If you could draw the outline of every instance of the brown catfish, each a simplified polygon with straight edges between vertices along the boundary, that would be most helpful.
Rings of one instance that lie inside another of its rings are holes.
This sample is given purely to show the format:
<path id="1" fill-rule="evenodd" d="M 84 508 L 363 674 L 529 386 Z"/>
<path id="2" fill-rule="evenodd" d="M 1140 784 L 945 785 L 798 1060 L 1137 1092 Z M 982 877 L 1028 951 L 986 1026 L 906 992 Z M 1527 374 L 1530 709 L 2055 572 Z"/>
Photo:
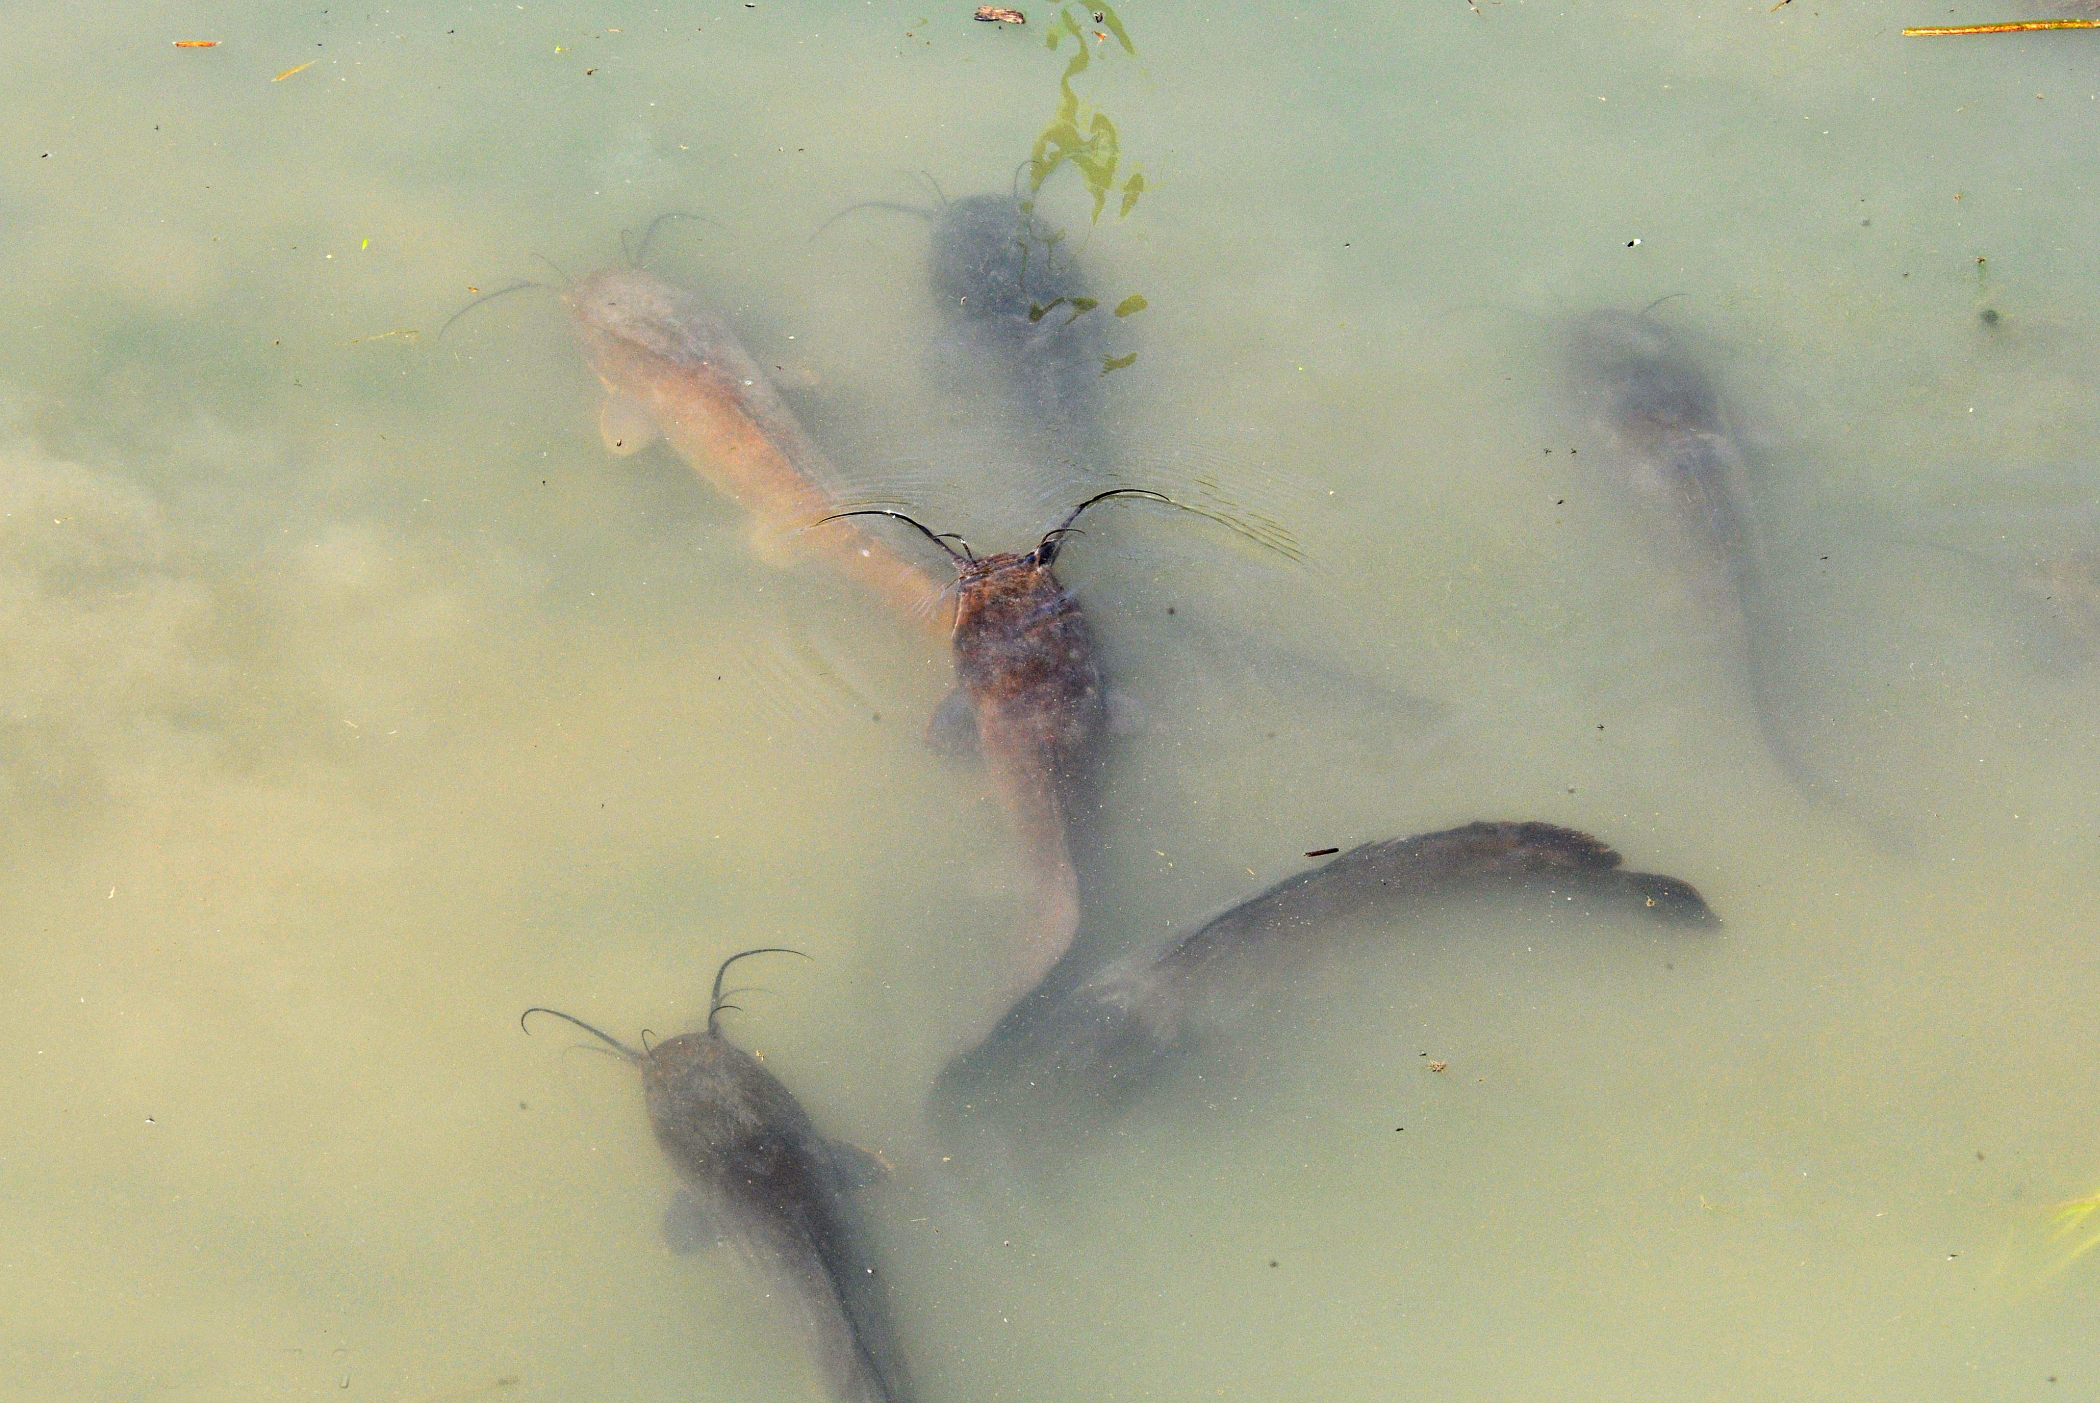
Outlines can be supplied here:
<path id="1" fill-rule="evenodd" d="M 560 293 L 587 359 L 607 392 L 600 414 L 601 437 L 609 451 L 625 456 L 662 438 L 718 491 L 751 513 L 751 543 L 760 557 L 777 562 L 802 552 L 817 552 L 913 619 L 930 619 L 928 604 L 939 596 L 939 583 L 854 527 L 815 538 L 800 529 L 843 503 L 837 473 L 807 435 L 727 323 L 692 294 L 637 269 L 619 268 L 585 276 Z"/>
<path id="2" fill-rule="evenodd" d="M 638 1052 L 572 1015 L 541 1007 L 525 1011 L 563 1018 L 597 1037 L 641 1069 L 646 1106 L 656 1138 L 682 1180 L 684 1193 L 666 1219 L 666 1238 L 694 1246 L 708 1233 L 733 1243 L 765 1279 L 794 1303 L 836 1403 L 910 1403 L 913 1393 L 889 1314 L 886 1289 L 877 1277 L 850 1191 L 867 1183 L 872 1155 L 821 1137 L 792 1093 L 756 1060 L 719 1034 L 723 976 L 732 964 L 750 955 L 779 952 L 775 947 L 734 954 L 717 969 L 706 1026 Z"/>
<path id="3" fill-rule="evenodd" d="M 1158 949 L 1134 953 L 1077 983 L 1044 987 L 1017 1006 L 986 1041 L 947 1065 L 935 1085 L 934 1112 L 950 1132 L 980 1120 L 1006 1131 L 1070 1134 L 1125 1108 L 1198 1041 L 1195 1011 L 1208 1001 L 1231 998 L 1278 962 L 1322 948 L 1339 922 L 1368 914 L 1402 916 L 1505 892 L 1538 891 L 1568 898 L 1586 909 L 1627 911 L 1677 927 L 1705 927 L 1718 921 L 1692 885 L 1668 876 L 1623 870 L 1621 855 L 1591 835 L 1541 822 L 1476 822 L 1459 828 L 1361 845 L 1310 871 L 1287 878 Z"/>
<path id="4" fill-rule="evenodd" d="M 841 515 L 891 515 L 922 532 L 948 553 L 958 573 L 952 643 L 958 677 L 957 691 L 934 725 L 974 731 L 975 743 L 1015 824 L 1032 885 L 1007 984 L 1014 997 L 1037 984 L 1071 946 L 1080 918 L 1079 878 L 1075 866 L 1075 828 L 1092 810 L 1090 787 L 1095 752 L 1109 717 L 1088 623 L 1078 603 L 1056 577 L 1053 567 L 1066 537 L 1085 510 L 1110 498 L 1130 496 L 1171 503 L 1159 493 L 1125 488 L 1098 493 L 1078 505 L 1030 550 L 979 557 L 898 511 L 873 508 Z"/>

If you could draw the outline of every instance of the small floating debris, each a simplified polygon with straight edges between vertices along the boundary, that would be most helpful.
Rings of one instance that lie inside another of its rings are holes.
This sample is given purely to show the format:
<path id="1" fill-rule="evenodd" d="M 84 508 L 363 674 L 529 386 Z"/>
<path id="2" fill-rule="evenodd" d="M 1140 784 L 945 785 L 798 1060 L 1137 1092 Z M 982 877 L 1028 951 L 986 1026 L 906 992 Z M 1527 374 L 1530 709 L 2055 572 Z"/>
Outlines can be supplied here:
<path id="1" fill-rule="evenodd" d="M 1026 23 L 1026 15 L 1017 10 L 987 5 L 976 8 L 974 17 L 977 21 L 1021 25 Z"/>
<path id="2" fill-rule="evenodd" d="M 212 40 L 189 40 L 185 41 L 173 41 L 175 47 L 182 49 L 206 49 L 219 46 L 220 41 Z"/>
<path id="3" fill-rule="evenodd" d="M 1312 858 L 1336 854 L 1340 851 L 1339 847 L 1327 847 L 1306 851 L 1304 856 Z"/>
<path id="4" fill-rule="evenodd" d="M 273 83 L 280 82 L 313 66 L 316 61 L 308 61 L 278 74 L 271 80 Z"/>
<path id="5" fill-rule="evenodd" d="M 1929 37 L 2055 30 L 2100 29 L 2100 20 L 2055 19 L 2048 20 L 1940 27 L 1910 27 L 1902 30 L 1904 37 Z"/>

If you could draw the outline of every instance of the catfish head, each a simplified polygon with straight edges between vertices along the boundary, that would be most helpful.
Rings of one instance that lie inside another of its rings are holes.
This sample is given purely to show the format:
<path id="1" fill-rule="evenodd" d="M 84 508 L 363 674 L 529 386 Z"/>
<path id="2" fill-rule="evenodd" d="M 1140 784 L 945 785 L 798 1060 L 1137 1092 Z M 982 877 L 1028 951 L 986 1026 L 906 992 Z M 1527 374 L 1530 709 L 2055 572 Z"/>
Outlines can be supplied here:
<path id="1" fill-rule="evenodd" d="M 1068 756 L 1087 744 L 1106 721 L 1106 709 L 1089 628 L 1081 608 L 1055 575 L 1054 564 L 1080 516 L 1093 505 L 1118 497 L 1137 497 L 1173 504 L 1171 498 L 1145 489 L 1117 488 L 1094 495 L 1073 509 L 1029 550 L 978 557 L 960 537 L 934 531 L 900 511 L 877 507 L 837 516 L 884 515 L 903 521 L 930 539 L 948 555 L 957 572 L 957 602 L 952 638 L 960 695 L 974 715 L 981 742 L 993 726 L 1020 731 L 1013 739 Z"/>
<path id="2" fill-rule="evenodd" d="M 688 1180 L 763 1185 L 790 1167 L 779 1161 L 794 1134 L 807 1128 L 807 1117 L 788 1090 L 750 1055 L 727 1040 L 718 1029 L 720 1012 L 738 1008 L 725 1002 L 721 984 L 729 966 L 757 953 L 802 953 L 771 946 L 733 955 L 717 969 L 706 1025 L 638 1051 L 568 1013 L 536 1007 L 521 1015 L 521 1027 L 532 1014 L 544 1013 L 567 1021 L 595 1036 L 641 1071 L 646 1106 L 658 1142 Z"/>

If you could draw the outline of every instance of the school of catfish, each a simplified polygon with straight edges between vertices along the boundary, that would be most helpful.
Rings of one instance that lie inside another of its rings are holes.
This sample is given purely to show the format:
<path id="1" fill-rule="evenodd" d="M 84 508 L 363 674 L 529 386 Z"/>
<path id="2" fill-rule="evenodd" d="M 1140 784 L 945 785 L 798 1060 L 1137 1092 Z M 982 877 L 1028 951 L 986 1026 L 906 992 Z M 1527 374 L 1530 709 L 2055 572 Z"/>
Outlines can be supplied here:
<path id="1" fill-rule="evenodd" d="M 636 266 L 610 267 L 559 290 L 584 360 L 604 388 L 599 427 L 608 452 L 625 456 L 661 442 L 746 517 L 752 550 L 783 567 L 836 571 L 888 607 L 903 640 L 930 628 L 948 634 L 957 686 L 925 726 L 928 745 L 973 756 L 1011 824 L 1023 898 L 982 950 L 1002 992 L 976 1019 L 982 1034 L 935 1078 L 927 1109 L 953 1171 L 1055 1157 L 1119 1120 L 1222 1030 L 1260 1038 L 1236 1009 L 1246 988 L 1284 979 L 1332 942 L 1382 925 L 1422 925 L 1469 903 L 1553 899 L 1564 909 L 1695 933 L 1719 922 L 1689 882 L 1628 870 L 1606 841 L 1552 823 L 1487 818 L 1341 851 L 1167 940 L 1132 940 L 1129 919 L 1098 898 L 1103 771 L 1116 764 L 1110 724 L 1115 686 L 1095 645 L 1095 618 L 1113 628 L 1115 599 L 1080 600 L 1056 573 L 1082 521 L 1110 531 L 1113 513 L 1184 506 L 1147 483 L 1120 480 L 1102 405 L 1099 319 L 1043 316 L 1045 305 L 1085 295 L 1084 268 L 1038 232 L 1026 204 L 992 193 L 913 210 L 930 224 L 923 288 L 941 318 L 929 376 L 1070 495 L 1034 538 L 983 553 L 912 506 L 859 502 L 726 321 L 698 294 Z M 730 952 L 717 969 L 703 1027 L 639 1050 L 557 1009 L 528 1010 L 581 1026 L 640 1070 L 650 1126 L 683 1187 L 665 1220 L 665 1240 L 679 1250 L 722 1241 L 742 1256 L 754 1287 L 785 1301 L 827 1395 L 844 1403 L 903 1403 L 920 1396 L 907 1363 L 911 1306 L 881 1270 L 860 1197 L 885 1171 L 881 1156 L 827 1139 L 779 1078 L 721 1033 L 726 970 L 767 948 Z M 1739 450 L 1714 389 L 1651 315 L 1600 310 L 1567 334 L 1570 389 L 1594 408 L 1619 451 L 1611 470 L 1711 616 L 1782 772 L 1814 790 L 1763 693 L 1757 641 L 1769 618 Z"/>

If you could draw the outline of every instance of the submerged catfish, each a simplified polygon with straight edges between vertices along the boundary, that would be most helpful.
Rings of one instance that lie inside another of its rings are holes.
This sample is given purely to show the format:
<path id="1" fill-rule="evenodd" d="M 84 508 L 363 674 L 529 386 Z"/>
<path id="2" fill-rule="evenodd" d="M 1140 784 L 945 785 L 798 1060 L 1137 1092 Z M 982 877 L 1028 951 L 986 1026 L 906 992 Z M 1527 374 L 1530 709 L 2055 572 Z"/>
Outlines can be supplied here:
<path id="1" fill-rule="evenodd" d="M 1012 197 L 984 194 L 948 203 L 935 220 L 928 252 L 928 283 L 946 318 L 948 333 L 934 360 L 936 376 L 949 388 L 1000 407 L 1010 432 L 1050 450 L 1074 467 L 1097 469 L 1108 317 L 1097 310 L 1078 262 L 1035 228 L 1031 213 Z"/>
<path id="2" fill-rule="evenodd" d="M 958 572 L 952 643 L 959 683 L 933 727 L 972 739 L 1012 817 L 1032 883 L 1007 985 L 1014 996 L 1036 985 L 1071 945 L 1080 917 L 1080 883 L 1075 861 L 1075 831 L 1093 809 L 1091 783 L 1096 747 L 1107 725 L 1108 711 L 1090 629 L 1078 603 L 1055 576 L 1053 565 L 1080 515 L 1099 502 L 1125 496 L 1167 502 L 1163 495 L 1137 489 L 1112 489 L 1082 501 L 1030 550 L 977 557 L 900 512 L 874 508 L 846 515 L 887 515 L 910 524 L 946 551 Z"/>
<path id="3" fill-rule="evenodd" d="M 1134 953 L 1073 985 L 1043 987 L 1012 1010 L 988 1039 L 944 1068 L 934 1091 L 935 1116 L 951 1131 L 975 1121 L 1054 1136 L 1077 1132 L 1125 1108 L 1200 1041 L 1200 1013 L 1207 1005 L 1236 999 L 1279 963 L 1320 949 L 1347 918 L 1374 914 L 1399 917 L 1524 889 L 1565 897 L 1587 910 L 1632 912 L 1675 927 L 1708 927 L 1718 922 L 1696 889 L 1677 878 L 1623 870 L 1620 854 L 1588 834 L 1540 822 L 1475 822 L 1464 827 L 1359 846 L 1318 868 L 1288 878 L 1156 950 Z"/>
<path id="4" fill-rule="evenodd" d="M 885 1289 L 876 1274 L 850 1193 L 867 1182 L 872 1155 L 821 1137 L 789 1090 L 753 1057 L 728 1042 L 719 1032 L 723 977 L 732 963 L 770 948 L 734 954 L 717 970 L 705 1029 L 676 1036 L 640 1053 L 572 1015 L 538 1007 L 525 1011 L 563 1018 L 597 1037 L 641 1069 L 646 1106 L 657 1141 L 683 1181 L 682 1197 L 666 1218 L 666 1237 L 694 1246 L 710 1235 L 733 1242 L 770 1284 L 793 1303 L 836 1403 L 908 1403 L 914 1395 L 890 1319 Z"/>
<path id="5" fill-rule="evenodd" d="M 1621 483 L 1691 591 L 1721 652 L 1728 657 L 1775 759 L 1790 781 L 1813 797 L 1828 797 L 1802 758 L 1799 742 L 1786 723 L 1772 671 L 1781 628 L 1769 595 L 1763 545 L 1755 525 L 1746 460 L 1725 419 L 1720 399 L 1707 376 L 1672 346 L 1668 330 L 1644 315 L 1602 310 L 1579 320 L 1570 339 L 1571 379 L 1596 405 L 1618 448 Z"/>
<path id="6" fill-rule="evenodd" d="M 777 561 L 797 551 L 817 551 L 909 617 L 925 618 L 928 601 L 939 594 L 938 583 L 863 533 L 850 527 L 819 540 L 796 533 L 843 502 L 836 474 L 725 321 L 692 294 L 635 268 L 605 270 L 579 280 L 560 294 L 586 357 L 606 390 L 599 422 L 607 450 L 628 455 L 662 438 L 718 491 L 752 514 L 752 543 L 762 557 Z"/>
<path id="7" fill-rule="evenodd" d="M 1110 459 L 1102 423 L 1111 318 L 1091 293 L 1083 270 L 1058 233 L 1037 223 L 1032 204 L 1013 194 L 984 193 L 926 208 L 878 201 L 854 206 L 833 219 L 864 209 L 884 209 L 918 216 L 931 224 L 925 267 L 926 285 L 940 318 L 923 351 L 927 377 L 955 412 L 928 416 L 931 426 L 950 421 L 931 449 L 936 456 L 972 464 L 974 497 L 1039 503 L 1047 492 L 1062 496 L 1100 478 Z"/>

